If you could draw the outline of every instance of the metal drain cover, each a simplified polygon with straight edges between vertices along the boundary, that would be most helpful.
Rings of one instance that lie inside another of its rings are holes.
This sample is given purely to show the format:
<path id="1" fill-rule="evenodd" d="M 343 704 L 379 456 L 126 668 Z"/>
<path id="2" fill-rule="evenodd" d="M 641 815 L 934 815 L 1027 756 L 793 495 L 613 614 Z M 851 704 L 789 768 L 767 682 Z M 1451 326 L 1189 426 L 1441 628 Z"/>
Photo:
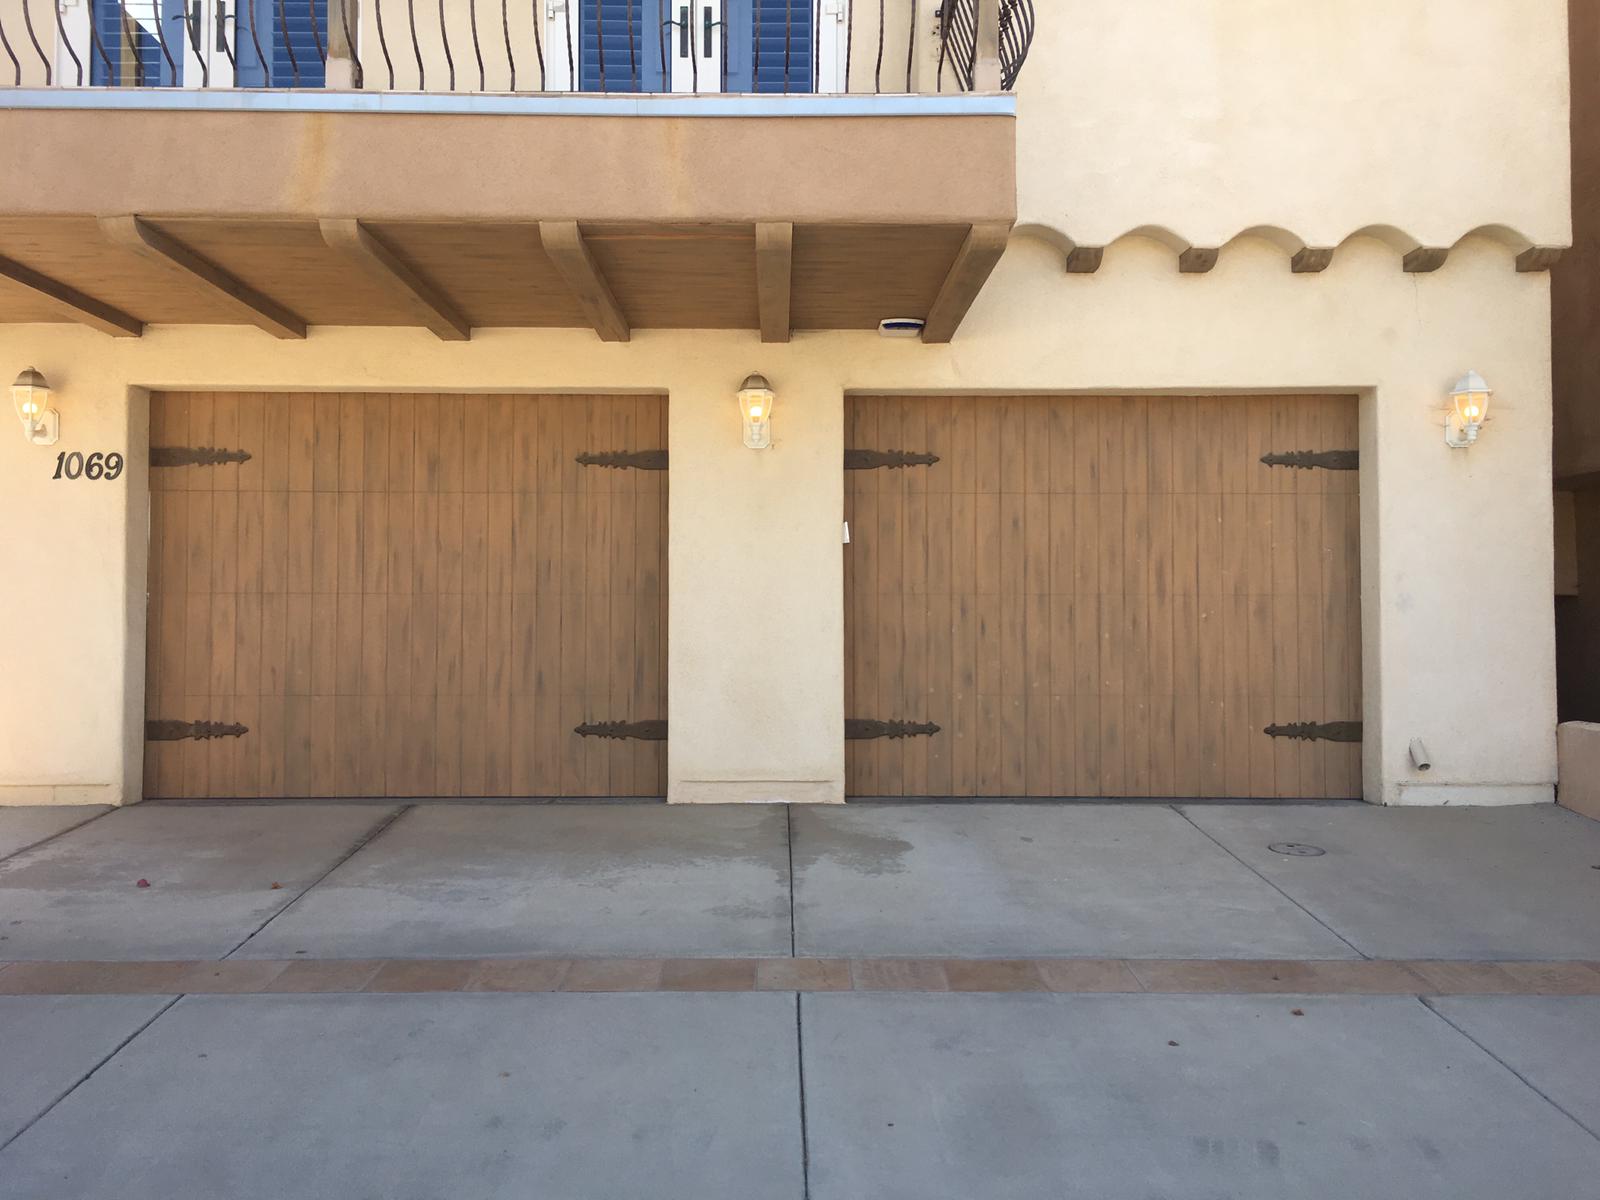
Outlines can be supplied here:
<path id="1" fill-rule="evenodd" d="M 1269 850 L 1280 855 L 1300 857 L 1315 857 L 1324 855 L 1326 851 L 1319 847 L 1313 845 L 1297 843 L 1273 843 L 1268 846 Z"/>

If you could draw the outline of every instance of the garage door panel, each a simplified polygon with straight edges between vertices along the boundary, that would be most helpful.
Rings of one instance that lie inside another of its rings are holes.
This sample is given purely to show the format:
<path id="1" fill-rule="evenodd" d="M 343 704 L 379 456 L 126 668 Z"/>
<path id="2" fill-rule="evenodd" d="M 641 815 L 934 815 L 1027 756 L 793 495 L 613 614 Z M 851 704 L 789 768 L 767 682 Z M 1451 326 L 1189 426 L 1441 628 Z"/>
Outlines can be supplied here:
<path id="1" fill-rule="evenodd" d="M 571 729 L 584 721 L 658 718 L 665 713 L 663 646 L 665 473 L 581 467 L 574 459 L 586 451 L 660 449 L 664 444 L 664 405 L 660 398 L 233 394 L 157 394 L 151 409 L 152 444 L 246 450 L 245 462 L 153 471 L 148 683 L 150 719 L 218 720 L 217 712 L 250 712 L 243 739 L 149 744 L 147 795 L 231 796 L 660 794 L 665 784 L 663 748 L 579 738 Z"/>
<path id="2" fill-rule="evenodd" d="M 1359 748 L 1270 738 L 1269 724 L 1359 719 L 1358 499 L 1353 472 L 1268 467 L 1258 460 L 1268 453 L 1354 448 L 1356 407 L 1351 397 L 897 397 L 851 399 L 845 423 L 851 449 L 928 449 L 941 457 L 934 467 L 849 471 L 845 499 L 855 536 L 847 554 L 847 706 L 852 717 L 936 722 L 942 733 L 916 744 L 851 743 L 847 756 L 848 789 L 852 794 L 1286 796 L 1359 794 Z"/>

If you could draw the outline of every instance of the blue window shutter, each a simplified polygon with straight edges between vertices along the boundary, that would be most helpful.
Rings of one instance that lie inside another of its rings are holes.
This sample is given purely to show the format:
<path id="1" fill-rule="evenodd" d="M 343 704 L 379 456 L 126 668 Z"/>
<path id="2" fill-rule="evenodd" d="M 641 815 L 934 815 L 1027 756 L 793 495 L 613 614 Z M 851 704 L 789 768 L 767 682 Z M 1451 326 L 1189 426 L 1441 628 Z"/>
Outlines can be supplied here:
<path id="1" fill-rule="evenodd" d="M 626 92 L 654 92 L 663 90 L 661 4 L 671 0 L 583 0 L 581 11 L 581 30 L 574 31 L 580 90 L 587 91 Z M 566 54 L 565 44 L 547 46 L 547 53 Z"/>
<path id="2" fill-rule="evenodd" d="M 815 0 L 724 0 L 728 34 L 728 88 L 729 92 L 806 93 L 813 91 L 813 12 Z"/>
<path id="3" fill-rule="evenodd" d="M 281 0 L 281 6 L 274 0 L 271 6 L 273 35 L 272 44 L 272 86 L 314 88 L 325 87 L 325 65 L 321 57 L 328 44 L 327 0 Z M 263 48 L 267 40 L 262 37 Z"/>
<path id="4" fill-rule="evenodd" d="M 90 14 L 99 45 L 90 44 L 90 84 L 97 86 L 176 86 L 181 76 L 187 33 L 183 20 L 184 10 L 183 0 L 158 0 L 167 49 L 177 70 L 169 65 L 160 40 L 152 26 L 156 0 L 129 0 L 126 25 L 123 20 L 123 9 L 117 0 L 94 0 Z"/>
<path id="5" fill-rule="evenodd" d="M 753 91 L 765 93 L 810 93 L 813 89 L 813 0 L 752 0 L 752 18 L 751 41 L 757 52 L 753 56 Z"/>

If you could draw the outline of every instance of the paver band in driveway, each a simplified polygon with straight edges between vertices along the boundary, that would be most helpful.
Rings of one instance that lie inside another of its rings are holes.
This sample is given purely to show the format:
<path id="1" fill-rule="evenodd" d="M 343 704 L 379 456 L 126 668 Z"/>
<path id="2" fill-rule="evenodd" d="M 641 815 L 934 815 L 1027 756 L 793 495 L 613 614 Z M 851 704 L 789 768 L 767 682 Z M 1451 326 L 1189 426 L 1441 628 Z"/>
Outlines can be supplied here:
<path id="1" fill-rule="evenodd" d="M 1437 996 L 1600 996 L 1600 963 L 1552 962 L 1178 960 L 829 958 L 781 957 L 773 958 L 690 958 L 318 959 L 137 962 L 0 962 L 0 996 L 331 993 L 546 992 L 626 992 L 873 991 L 997 993 L 1322 994 Z"/>

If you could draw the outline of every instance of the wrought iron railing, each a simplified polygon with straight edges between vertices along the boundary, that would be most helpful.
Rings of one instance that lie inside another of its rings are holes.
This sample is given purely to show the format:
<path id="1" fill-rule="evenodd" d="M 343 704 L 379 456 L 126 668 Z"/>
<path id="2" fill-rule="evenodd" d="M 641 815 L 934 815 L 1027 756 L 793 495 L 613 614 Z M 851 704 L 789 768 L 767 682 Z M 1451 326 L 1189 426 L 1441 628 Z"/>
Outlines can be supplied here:
<path id="1" fill-rule="evenodd" d="M 361 88 L 382 90 L 596 92 L 743 91 L 792 93 L 1008 90 L 1015 88 L 1034 36 L 1035 0 L 681 0 L 0 0 L 0 82 L 8 59 L 14 86 Z"/>

